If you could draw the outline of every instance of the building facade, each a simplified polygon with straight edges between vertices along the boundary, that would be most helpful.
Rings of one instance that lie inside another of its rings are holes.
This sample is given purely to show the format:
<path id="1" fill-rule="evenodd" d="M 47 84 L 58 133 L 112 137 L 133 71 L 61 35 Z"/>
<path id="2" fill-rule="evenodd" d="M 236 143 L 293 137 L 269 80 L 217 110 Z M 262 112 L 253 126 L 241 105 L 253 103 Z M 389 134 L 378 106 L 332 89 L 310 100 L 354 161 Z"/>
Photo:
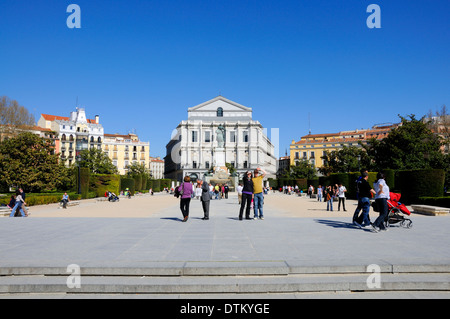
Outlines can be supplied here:
<path id="1" fill-rule="evenodd" d="M 337 133 L 313 134 L 309 134 L 301 137 L 300 141 L 292 140 L 290 147 L 290 165 L 294 165 L 299 161 L 304 160 L 308 161 L 317 169 L 324 166 L 324 163 L 322 158 L 325 154 L 325 152 L 330 152 L 338 150 L 344 147 L 351 147 L 349 146 L 361 147 L 360 143 L 365 144 L 370 138 L 375 138 L 380 140 L 388 136 L 389 132 L 401 124 L 391 124 L 389 125 L 383 125 L 375 126 L 370 129 L 362 130 L 344 131 Z"/>
<path id="2" fill-rule="evenodd" d="M 188 109 L 188 119 L 180 122 L 173 134 L 171 140 L 166 146 L 165 169 L 164 173 L 166 178 L 181 180 L 187 175 L 194 179 L 202 179 L 204 175 L 209 172 L 221 162 L 227 163 L 236 169 L 236 173 L 241 177 L 245 171 L 261 167 L 267 172 L 268 177 L 275 177 L 276 171 L 276 159 L 274 155 L 274 146 L 266 135 L 264 129 L 260 123 L 252 119 L 252 109 L 244 106 L 220 96 Z M 222 158 L 217 158 L 219 153 Z"/>
<path id="3" fill-rule="evenodd" d="M 164 160 L 163 160 L 159 157 L 153 158 L 155 157 L 150 157 L 150 173 L 153 179 L 163 179 L 164 177 Z"/>
<path id="4" fill-rule="evenodd" d="M 56 137 L 55 150 L 60 156 L 67 166 L 75 164 L 77 157 L 81 151 L 95 148 L 104 152 L 112 161 L 117 168 L 120 174 L 126 174 L 128 165 L 135 163 L 143 164 L 148 169 L 150 169 L 149 160 L 149 142 L 141 142 L 136 134 L 131 134 L 124 135 L 118 134 L 105 134 L 103 126 L 99 122 L 99 117 L 97 114 L 94 119 L 88 119 L 84 108 L 76 108 L 76 111 L 70 113 L 70 117 L 42 114 L 38 122 L 38 126 L 55 132 Z"/>
<path id="5" fill-rule="evenodd" d="M 136 134 L 129 134 L 125 135 L 117 134 L 104 134 L 104 142 L 102 148 L 104 152 L 112 161 L 112 162 L 117 168 L 121 175 L 125 175 L 128 171 L 128 166 L 134 163 L 141 164 L 150 170 L 150 159 L 149 155 L 150 151 L 150 147 L 149 142 L 141 142 Z"/>
<path id="6" fill-rule="evenodd" d="M 76 156 L 83 150 L 94 148 L 101 150 L 104 136 L 104 130 L 102 126 L 99 122 L 99 117 L 97 114 L 94 119 L 87 119 L 84 108 L 77 108 L 75 112 L 71 112 L 70 117 L 66 117 L 44 114 L 42 114 L 37 124 L 40 127 L 47 128 L 56 133 L 59 140 L 59 144 L 56 150 L 67 166 L 74 164 L 76 160 Z"/>

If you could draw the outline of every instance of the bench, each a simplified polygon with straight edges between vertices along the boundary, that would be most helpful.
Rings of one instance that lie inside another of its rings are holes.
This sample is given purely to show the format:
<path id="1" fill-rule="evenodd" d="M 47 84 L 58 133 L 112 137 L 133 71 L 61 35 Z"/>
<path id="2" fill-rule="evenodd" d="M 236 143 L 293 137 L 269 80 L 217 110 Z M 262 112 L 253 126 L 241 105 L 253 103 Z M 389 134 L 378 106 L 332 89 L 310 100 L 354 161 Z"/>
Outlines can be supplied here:
<path id="1" fill-rule="evenodd" d="M 0 206 L 0 216 L 7 217 L 10 215 L 11 211 L 9 207 L 5 206 Z"/>
<path id="2" fill-rule="evenodd" d="M 419 214 L 435 216 L 448 215 L 450 212 L 450 208 L 441 207 L 425 205 L 411 205 L 411 209 L 412 208 L 414 213 L 418 213 Z"/>
<path id="3" fill-rule="evenodd" d="M 0 217 L 9 217 L 9 216 L 11 213 L 11 209 L 9 207 L 5 206 L 0 206 Z M 31 208 L 27 207 L 26 206 L 27 212 L 30 216 L 31 212 L 30 214 L 30 209 Z"/>
<path id="4" fill-rule="evenodd" d="M 69 201 L 67 204 L 68 208 L 70 206 L 75 206 L 80 204 L 80 201 Z M 63 206 L 62 202 L 60 202 L 60 204 L 59 208 L 62 208 Z"/>

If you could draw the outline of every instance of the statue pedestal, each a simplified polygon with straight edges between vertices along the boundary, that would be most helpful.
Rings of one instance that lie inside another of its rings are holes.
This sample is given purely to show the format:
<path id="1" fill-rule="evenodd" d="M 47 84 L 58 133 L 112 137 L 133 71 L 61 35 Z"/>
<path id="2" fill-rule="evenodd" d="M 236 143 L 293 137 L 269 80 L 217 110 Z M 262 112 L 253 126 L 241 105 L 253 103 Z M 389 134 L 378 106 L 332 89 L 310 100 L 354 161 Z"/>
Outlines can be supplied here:
<path id="1" fill-rule="evenodd" d="M 223 148 L 216 148 L 214 154 L 214 166 L 217 167 L 225 167 L 225 149 Z"/>

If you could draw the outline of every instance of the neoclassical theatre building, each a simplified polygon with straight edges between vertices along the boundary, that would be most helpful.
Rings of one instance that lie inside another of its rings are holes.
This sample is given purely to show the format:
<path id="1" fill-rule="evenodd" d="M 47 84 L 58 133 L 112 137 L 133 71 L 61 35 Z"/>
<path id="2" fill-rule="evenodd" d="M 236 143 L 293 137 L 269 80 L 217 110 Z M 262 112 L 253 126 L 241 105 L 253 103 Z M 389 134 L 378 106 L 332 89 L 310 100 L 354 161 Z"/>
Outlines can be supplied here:
<path id="1" fill-rule="evenodd" d="M 193 107 L 188 108 L 188 119 L 181 121 L 174 132 L 170 141 L 166 146 L 165 169 L 165 177 L 180 181 L 187 175 L 194 179 L 202 179 L 205 173 L 214 167 L 222 166 L 225 162 L 235 167 L 240 179 L 246 171 L 260 167 L 267 172 L 266 178 L 275 177 L 276 171 L 276 158 L 274 152 L 274 146 L 267 136 L 266 131 L 260 123 L 252 119 L 252 108 L 244 106 L 218 95 L 218 97 Z"/>

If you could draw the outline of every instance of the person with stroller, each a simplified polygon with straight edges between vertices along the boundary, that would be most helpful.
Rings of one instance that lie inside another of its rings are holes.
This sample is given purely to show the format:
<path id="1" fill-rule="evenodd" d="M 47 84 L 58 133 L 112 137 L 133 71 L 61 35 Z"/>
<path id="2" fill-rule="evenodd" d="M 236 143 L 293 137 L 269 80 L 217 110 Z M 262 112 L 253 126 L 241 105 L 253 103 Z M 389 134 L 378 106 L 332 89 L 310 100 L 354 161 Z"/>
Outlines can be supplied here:
<path id="1" fill-rule="evenodd" d="M 385 221 L 389 211 L 388 204 L 387 202 L 390 198 L 390 190 L 388 186 L 385 181 L 385 177 L 384 173 L 380 172 L 377 175 L 377 179 L 374 184 L 374 188 L 376 193 L 375 196 L 375 202 L 377 206 L 379 213 L 378 217 L 373 224 L 374 232 L 378 232 L 381 230 L 386 231 L 389 229 L 385 227 Z"/>

